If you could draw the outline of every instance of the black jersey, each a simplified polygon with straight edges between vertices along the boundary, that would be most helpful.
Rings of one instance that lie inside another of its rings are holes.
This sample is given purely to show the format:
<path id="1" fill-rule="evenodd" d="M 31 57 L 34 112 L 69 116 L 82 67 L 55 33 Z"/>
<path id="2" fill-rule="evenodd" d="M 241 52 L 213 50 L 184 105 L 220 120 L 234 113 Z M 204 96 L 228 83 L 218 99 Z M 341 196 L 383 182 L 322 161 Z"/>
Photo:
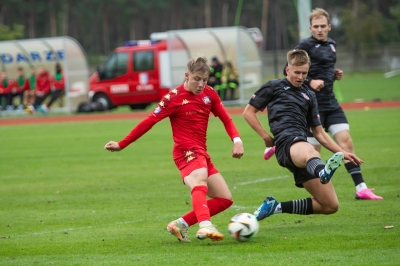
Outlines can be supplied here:
<path id="1" fill-rule="evenodd" d="M 278 79 L 269 81 L 254 93 L 249 103 L 250 105 L 259 110 L 264 110 L 267 106 L 269 124 L 271 132 L 274 136 L 275 144 L 279 143 L 279 140 L 289 136 L 302 136 L 307 137 L 308 125 L 312 127 L 321 125 L 318 112 L 318 106 L 315 93 L 306 86 L 304 84 L 299 88 L 292 86 L 290 82 L 286 79 Z"/>
<path id="2" fill-rule="evenodd" d="M 324 87 L 319 92 L 315 90 L 315 93 L 318 101 L 319 111 L 326 111 L 336 109 L 339 105 L 335 97 L 333 90 L 333 84 L 335 80 L 336 49 L 336 42 L 329 38 L 326 42 L 320 41 L 311 36 L 311 37 L 301 40 L 295 48 L 305 50 L 308 54 L 311 60 L 311 64 L 305 84 L 309 85 L 309 82 L 313 79 L 320 79 L 324 81 Z"/>

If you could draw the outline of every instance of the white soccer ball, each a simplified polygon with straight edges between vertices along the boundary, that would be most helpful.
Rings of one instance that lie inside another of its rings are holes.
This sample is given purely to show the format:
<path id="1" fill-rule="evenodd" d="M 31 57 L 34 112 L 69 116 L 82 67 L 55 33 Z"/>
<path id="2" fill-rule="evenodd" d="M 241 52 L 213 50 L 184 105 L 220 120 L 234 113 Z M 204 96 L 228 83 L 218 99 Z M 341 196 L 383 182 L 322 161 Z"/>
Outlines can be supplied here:
<path id="1" fill-rule="evenodd" d="M 245 213 L 240 213 L 231 218 L 230 222 L 228 226 L 228 230 L 231 236 L 238 241 L 243 242 L 247 241 L 254 237 L 257 233 L 259 228 L 259 224 L 256 218 L 253 214 Z"/>

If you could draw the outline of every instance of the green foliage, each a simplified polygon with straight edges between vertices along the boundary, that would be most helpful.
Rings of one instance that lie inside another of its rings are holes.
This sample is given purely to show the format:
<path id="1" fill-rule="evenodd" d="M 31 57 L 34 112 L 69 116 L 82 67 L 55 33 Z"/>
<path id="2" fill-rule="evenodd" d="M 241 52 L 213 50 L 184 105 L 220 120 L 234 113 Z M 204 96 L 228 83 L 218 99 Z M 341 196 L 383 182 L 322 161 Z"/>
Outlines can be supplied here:
<path id="1" fill-rule="evenodd" d="M 368 6 L 364 2 L 359 2 L 357 6 L 350 5 L 342 11 L 343 26 L 345 30 L 346 39 L 348 44 L 352 44 L 375 43 L 373 42 L 384 43 L 390 41 L 396 41 L 400 40 L 399 32 L 397 29 L 397 22 L 391 19 L 384 17 L 381 12 Z"/>
<path id="2" fill-rule="evenodd" d="M 306 190 L 295 188 L 290 172 L 279 166 L 274 157 L 269 161 L 262 160 L 263 142 L 238 115 L 233 118 L 244 140 L 245 155 L 240 161 L 230 157 L 232 145 L 217 117 L 210 119 L 208 145 L 213 161 L 226 179 L 235 201 L 231 208 L 212 219 L 226 236 L 224 241 L 216 243 L 195 240 L 196 225 L 189 232 L 192 243 L 180 243 L 165 230 L 167 223 L 191 209 L 189 191 L 182 183 L 171 157 L 172 144 L 169 121 L 162 121 L 141 139 L 119 154 L 103 151 L 105 142 L 122 138 L 139 121 L 133 120 L 44 124 L 40 125 L 1 126 L 0 133 L 6 141 L 2 141 L 0 187 L 1 202 L 0 215 L 0 265 L 230 265 L 396 265 L 400 260 L 398 233 L 400 225 L 400 192 L 398 155 L 400 123 L 400 108 L 346 111 L 357 153 L 365 162 L 362 168 L 367 185 L 376 188 L 376 194 L 384 196 L 384 201 L 355 201 L 354 196 L 355 190 L 351 179 L 343 167 L 338 169 L 332 181 L 341 204 L 338 214 L 326 216 L 275 215 L 261 222 L 259 235 L 247 243 L 237 243 L 227 235 L 227 223 L 233 215 L 240 212 L 252 212 L 269 193 L 281 201 L 308 197 Z M 324 149 L 322 158 L 328 158 L 329 153 Z M 266 125 L 266 118 L 263 114 L 259 119 Z M 384 229 L 384 225 L 393 225 L 394 229 Z"/>
<path id="3" fill-rule="evenodd" d="M 400 24 L 400 0 L 397 0 L 397 4 L 394 6 L 390 7 L 390 13 L 397 18 L 397 20 Z"/>
<path id="4" fill-rule="evenodd" d="M 10 27 L 6 25 L 0 24 L 0 41 L 3 40 L 10 40 L 19 39 L 23 37 L 24 35 L 24 27 L 23 25 L 15 24 L 11 27 Z"/>

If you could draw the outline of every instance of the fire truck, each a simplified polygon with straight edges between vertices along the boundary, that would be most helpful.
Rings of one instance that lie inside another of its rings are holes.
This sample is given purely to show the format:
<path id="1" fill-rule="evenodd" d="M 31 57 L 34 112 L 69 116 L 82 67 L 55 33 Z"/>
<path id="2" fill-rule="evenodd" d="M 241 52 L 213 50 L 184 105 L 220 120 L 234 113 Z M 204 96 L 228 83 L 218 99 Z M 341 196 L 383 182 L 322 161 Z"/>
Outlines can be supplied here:
<path id="1" fill-rule="evenodd" d="M 126 105 L 133 109 L 144 109 L 153 102 L 158 102 L 166 94 L 184 81 L 184 74 L 186 70 L 186 64 L 192 55 L 201 54 L 209 58 L 216 56 L 223 62 L 228 60 L 234 63 L 242 74 L 243 88 L 252 84 L 253 89 L 260 85 L 262 78 L 260 78 L 262 65 L 259 54 L 260 35 L 259 30 L 247 29 L 240 27 L 228 27 L 226 28 L 217 28 L 171 31 L 151 34 L 150 40 L 135 40 L 125 42 L 122 47 L 116 48 L 106 61 L 89 79 L 89 97 L 91 102 L 102 105 L 101 109 L 110 110 L 119 106 Z M 243 78 L 250 77 L 246 82 Z M 247 73 L 246 66 L 249 70 Z"/>
<path id="2" fill-rule="evenodd" d="M 102 67 L 98 68 L 96 72 L 90 77 L 89 84 L 90 88 L 89 93 L 89 97 L 94 102 L 101 103 L 104 109 L 108 110 L 123 105 L 128 105 L 132 109 L 143 109 L 153 102 L 157 102 L 172 88 L 163 86 L 161 66 L 166 64 L 162 59 L 166 57 L 167 49 L 165 40 L 158 41 L 142 40 L 140 41 L 129 41 L 124 43 L 124 46 L 117 48 L 111 55 Z"/>

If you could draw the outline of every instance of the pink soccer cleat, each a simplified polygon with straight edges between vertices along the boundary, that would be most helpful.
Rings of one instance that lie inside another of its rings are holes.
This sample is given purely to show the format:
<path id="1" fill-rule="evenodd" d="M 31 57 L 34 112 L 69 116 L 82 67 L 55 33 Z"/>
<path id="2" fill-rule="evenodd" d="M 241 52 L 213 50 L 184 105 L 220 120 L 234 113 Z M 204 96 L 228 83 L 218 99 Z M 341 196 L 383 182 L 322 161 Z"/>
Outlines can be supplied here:
<path id="1" fill-rule="evenodd" d="M 274 155 L 275 151 L 275 146 L 271 147 L 267 147 L 264 152 L 264 159 L 267 160 L 268 160 Z"/>
<path id="2" fill-rule="evenodd" d="M 355 198 L 357 199 L 366 200 L 383 200 L 383 197 L 375 195 L 375 194 L 371 191 L 375 189 L 371 189 L 367 188 L 360 191 L 356 192 Z"/>

